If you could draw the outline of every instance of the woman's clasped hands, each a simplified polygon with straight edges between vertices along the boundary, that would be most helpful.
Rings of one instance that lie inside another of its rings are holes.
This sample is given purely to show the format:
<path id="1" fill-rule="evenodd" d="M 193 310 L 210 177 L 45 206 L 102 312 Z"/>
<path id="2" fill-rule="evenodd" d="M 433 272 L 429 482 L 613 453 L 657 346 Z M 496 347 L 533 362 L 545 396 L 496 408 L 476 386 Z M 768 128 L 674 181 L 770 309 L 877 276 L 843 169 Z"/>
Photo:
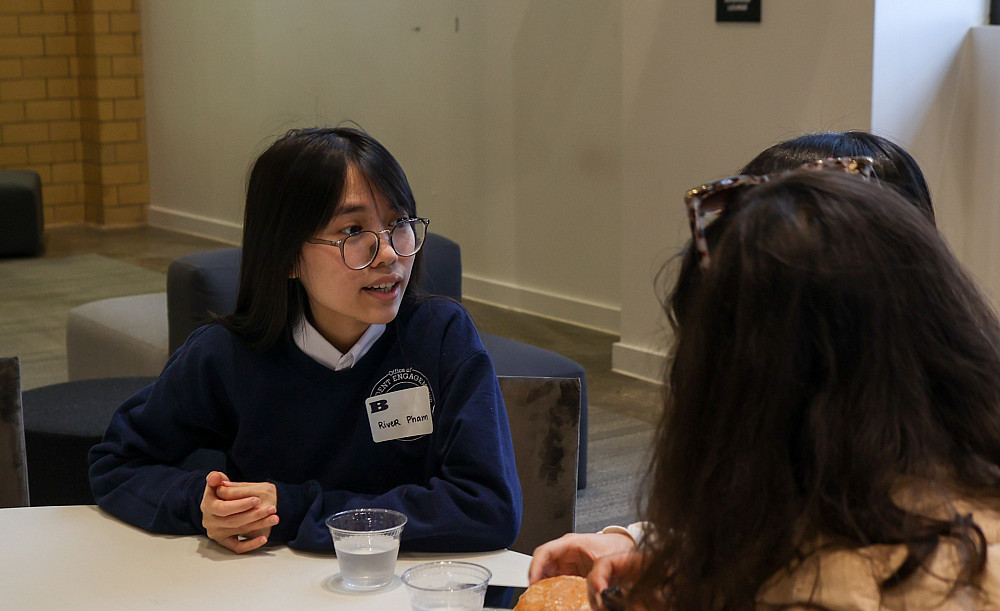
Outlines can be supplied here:
<path id="1" fill-rule="evenodd" d="M 240 554 L 254 550 L 266 544 L 272 527 L 280 521 L 277 512 L 277 493 L 275 485 L 269 482 L 232 482 L 223 472 L 213 471 L 206 476 L 206 485 L 201 504 L 202 523 L 209 537 L 231 551 Z"/>

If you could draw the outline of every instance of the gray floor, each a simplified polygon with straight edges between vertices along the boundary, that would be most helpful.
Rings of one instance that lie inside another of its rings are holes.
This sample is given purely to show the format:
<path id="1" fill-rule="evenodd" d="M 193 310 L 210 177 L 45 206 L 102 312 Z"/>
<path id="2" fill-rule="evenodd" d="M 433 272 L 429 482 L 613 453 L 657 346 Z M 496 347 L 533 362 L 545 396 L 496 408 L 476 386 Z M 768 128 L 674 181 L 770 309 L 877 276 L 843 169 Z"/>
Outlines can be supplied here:
<path id="1" fill-rule="evenodd" d="M 569 324 L 466 299 L 464 303 L 481 330 L 539 346 L 564 355 L 583 365 L 587 372 L 590 413 L 588 488 L 578 495 L 577 531 L 593 531 L 609 523 L 629 522 L 635 515 L 635 504 L 654 424 L 658 421 L 661 403 L 660 386 L 611 372 L 611 348 L 617 336 Z M 229 246 L 216 241 L 148 227 L 121 229 L 101 229 L 91 226 L 80 225 L 46 229 L 44 258 L 70 257 L 74 255 L 97 254 L 164 274 L 171 260 L 189 253 Z"/>

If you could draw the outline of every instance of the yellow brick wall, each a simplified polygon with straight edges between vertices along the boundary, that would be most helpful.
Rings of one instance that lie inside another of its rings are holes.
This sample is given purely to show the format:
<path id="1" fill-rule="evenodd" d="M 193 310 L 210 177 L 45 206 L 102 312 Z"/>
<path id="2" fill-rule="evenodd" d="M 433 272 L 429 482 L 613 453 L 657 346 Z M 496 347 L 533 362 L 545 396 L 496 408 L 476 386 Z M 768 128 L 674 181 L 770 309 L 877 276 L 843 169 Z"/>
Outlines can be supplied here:
<path id="1" fill-rule="evenodd" d="M 106 226 L 145 224 L 149 200 L 146 155 L 139 0 L 0 0 L 0 169 L 32 169 L 42 178 L 45 226 L 87 222 Z"/>

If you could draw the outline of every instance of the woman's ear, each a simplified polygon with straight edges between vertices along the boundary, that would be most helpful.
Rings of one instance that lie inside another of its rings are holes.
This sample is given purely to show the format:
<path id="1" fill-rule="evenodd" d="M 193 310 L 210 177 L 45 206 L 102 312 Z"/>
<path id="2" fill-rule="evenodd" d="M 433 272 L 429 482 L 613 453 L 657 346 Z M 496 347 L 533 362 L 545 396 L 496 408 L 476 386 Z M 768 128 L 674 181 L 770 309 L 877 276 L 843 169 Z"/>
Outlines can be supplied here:
<path id="1" fill-rule="evenodd" d="M 288 279 L 296 279 L 299 277 L 298 268 L 298 264 L 296 261 L 291 267 L 288 274 Z"/>

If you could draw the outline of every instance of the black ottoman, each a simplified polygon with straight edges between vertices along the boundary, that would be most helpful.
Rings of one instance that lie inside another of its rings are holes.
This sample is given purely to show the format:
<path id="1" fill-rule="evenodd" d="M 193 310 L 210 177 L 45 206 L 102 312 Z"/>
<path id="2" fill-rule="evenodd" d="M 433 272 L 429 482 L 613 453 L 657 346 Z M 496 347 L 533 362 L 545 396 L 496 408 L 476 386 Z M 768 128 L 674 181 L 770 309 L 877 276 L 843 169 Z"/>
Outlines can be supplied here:
<path id="1" fill-rule="evenodd" d="M 28 170 L 0 170 L 0 220 L 0 256 L 28 256 L 40 254 L 42 247 L 42 237 L 44 225 L 41 184 L 40 177 L 36 172 Z"/>
<path id="2" fill-rule="evenodd" d="M 138 391 L 155 381 L 156 377 L 121 377 L 82 380 L 50 385 L 22 392 L 23 415 L 30 501 L 31 506 L 94 504 L 88 476 L 88 452 L 93 445 L 99 443 L 115 409 Z"/>

